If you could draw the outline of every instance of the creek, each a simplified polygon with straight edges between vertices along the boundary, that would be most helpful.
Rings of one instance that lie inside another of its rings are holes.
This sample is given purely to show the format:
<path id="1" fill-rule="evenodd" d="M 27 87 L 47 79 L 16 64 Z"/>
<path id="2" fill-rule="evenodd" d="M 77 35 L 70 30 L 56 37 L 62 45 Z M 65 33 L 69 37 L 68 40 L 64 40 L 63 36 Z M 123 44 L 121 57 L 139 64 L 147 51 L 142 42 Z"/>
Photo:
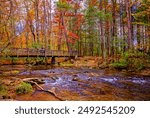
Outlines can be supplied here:
<path id="1" fill-rule="evenodd" d="M 82 68 L 55 67 L 54 68 L 47 66 L 48 67 L 42 66 L 36 66 L 31 68 L 27 70 L 25 66 L 20 65 L 12 66 L 8 65 L 10 66 L 1 66 L 0 71 L 0 76 L 1 80 L 3 80 L 12 91 L 10 94 L 14 100 L 28 100 L 33 101 L 37 100 L 42 101 L 49 100 L 47 101 L 55 100 L 59 100 L 52 95 L 46 92 L 40 90 L 36 87 L 34 87 L 34 91 L 32 93 L 23 95 L 18 95 L 14 94 L 14 90 L 12 89 L 15 89 L 13 82 L 15 83 L 19 80 L 27 78 L 36 78 L 41 79 L 44 83 L 39 85 L 41 86 L 46 90 L 50 90 L 55 92 L 57 96 L 63 100 L 86 100 L 90 101 L 97 100 L 131 100 L 150 100 L 150 76 L 141 76 L 137 74 L 133 74 L 129 72 L 105 70 L 96 69 Z"/>

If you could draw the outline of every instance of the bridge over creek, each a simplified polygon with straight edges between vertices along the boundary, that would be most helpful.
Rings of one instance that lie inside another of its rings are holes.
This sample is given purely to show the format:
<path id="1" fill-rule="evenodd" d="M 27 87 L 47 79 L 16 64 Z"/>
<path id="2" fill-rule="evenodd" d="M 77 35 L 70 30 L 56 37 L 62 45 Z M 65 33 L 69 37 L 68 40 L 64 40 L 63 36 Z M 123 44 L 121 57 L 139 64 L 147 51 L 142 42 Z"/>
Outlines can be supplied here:
<path id="1" fill-rule="evenodd" d="M 61 50 L 46 50 L 43 48 L 38 49 L 34 48 L 30 49 L 32 48 L 14 48 L 10 49 L 6 55 L 6 56 L 13 57 L 45 57 L 49 58 L 47 57 L 52 57 L 52 63 L 55 63 L 55 57 L 72 57 L 79 56 L 78 51 L 74 50 L 69 51 Z M 0 57 L 1 57 L 5 54 L 2 53 L 0 53 Z"/>

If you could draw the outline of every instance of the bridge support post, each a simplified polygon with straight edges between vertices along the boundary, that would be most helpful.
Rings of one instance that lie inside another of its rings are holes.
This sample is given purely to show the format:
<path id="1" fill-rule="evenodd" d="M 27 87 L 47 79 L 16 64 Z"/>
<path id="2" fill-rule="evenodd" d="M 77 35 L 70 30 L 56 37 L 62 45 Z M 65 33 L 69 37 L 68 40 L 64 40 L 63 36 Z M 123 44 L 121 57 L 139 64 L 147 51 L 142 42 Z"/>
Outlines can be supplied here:
<path id="1" fill-rule="evenodd" d="M 12 65 L 14 65 L 14 58 L 12 56 L 11 61 Z"/>
<path id="2" fill-rule="evenodd" d="M 55 64 L 56 63 L 55 56 L 53 56 L 51 60 L 51 64 Z"/>
<path id="3" fill-rule="evenodd" d="M 45 64 L 46 66 L 48 62 L 48 58 L 46 57 L 45 57 Z"/>

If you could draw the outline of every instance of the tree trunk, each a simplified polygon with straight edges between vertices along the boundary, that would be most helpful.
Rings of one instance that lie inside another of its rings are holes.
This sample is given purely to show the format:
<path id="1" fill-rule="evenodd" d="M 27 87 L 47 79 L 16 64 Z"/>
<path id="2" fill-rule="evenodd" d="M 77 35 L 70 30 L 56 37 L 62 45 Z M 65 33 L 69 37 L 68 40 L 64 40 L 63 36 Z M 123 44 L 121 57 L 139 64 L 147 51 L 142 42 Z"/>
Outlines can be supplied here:
<path id="1" fill-rule="evenodd" d="M 39 45 L 39 0 L 36 0 L 35 3 L 35 13 L 36 27 L 36 40 Z"/>
<path id="2" fill-rule="evenodd" d="M 100 18 L 99 21 L 99 29 L 101 41 L 101 52 L 102 58 L 104 61 L 104 37 L 103 24 L 102 18 Z M 102 2 L 103 4 L 102 0 L 100 0 L 99 7 L 100 11 L 104 10 L 103 9 L 103 7 Z"/>
<path id="3" fill-rule="evenodd" d="M 127 37 L 128 49 L 131 49 L 132 47 L 132 30 L 131 17 L 131 13 L 130 4 L 130 0 L 125 0 L 126 6 L 127 20 L 127 24 L 128 32 L 126 33 L 128 33 Z"/>

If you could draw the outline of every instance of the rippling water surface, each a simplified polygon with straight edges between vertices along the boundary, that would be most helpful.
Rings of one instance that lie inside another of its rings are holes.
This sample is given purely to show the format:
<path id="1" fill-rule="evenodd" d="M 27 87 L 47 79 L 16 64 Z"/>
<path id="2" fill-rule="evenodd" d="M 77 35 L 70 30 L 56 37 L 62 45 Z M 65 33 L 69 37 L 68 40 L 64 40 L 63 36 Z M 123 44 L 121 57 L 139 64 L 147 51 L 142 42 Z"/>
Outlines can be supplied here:
<path id="1" fill-rule="evenodd" d="M 41 86 L 46 90 L 50 90 L 55 92 L 57 96 L 63 100 L 150 100 L 150 77 L 147 76 L 147 77 L 135 75 L 125 72 L 124 73 L 120 72 L 114 72 L 106 70 L 91 69 L 83 68 L 79 69 L 75 68 L 48 68 L 36 67 L 36 68 L 29 71 L 25 71 L 23 67 L 14 67 L 11 69 L 16 69 L 23 70 L 17 75 L 14 77 L 22 79 L 27 78 L 38 78 L 43 80 L 44 84 L 39 85 Z M 49 93 L 46 93 L 36 89 L 33 94 L 26 96 L 21 96 L 15 97 L 21 100 L 54 100 Z M 7 71 L 6 67 L 4 71 Z M 13 77 L 11 74 L 9 77 Z"/>

